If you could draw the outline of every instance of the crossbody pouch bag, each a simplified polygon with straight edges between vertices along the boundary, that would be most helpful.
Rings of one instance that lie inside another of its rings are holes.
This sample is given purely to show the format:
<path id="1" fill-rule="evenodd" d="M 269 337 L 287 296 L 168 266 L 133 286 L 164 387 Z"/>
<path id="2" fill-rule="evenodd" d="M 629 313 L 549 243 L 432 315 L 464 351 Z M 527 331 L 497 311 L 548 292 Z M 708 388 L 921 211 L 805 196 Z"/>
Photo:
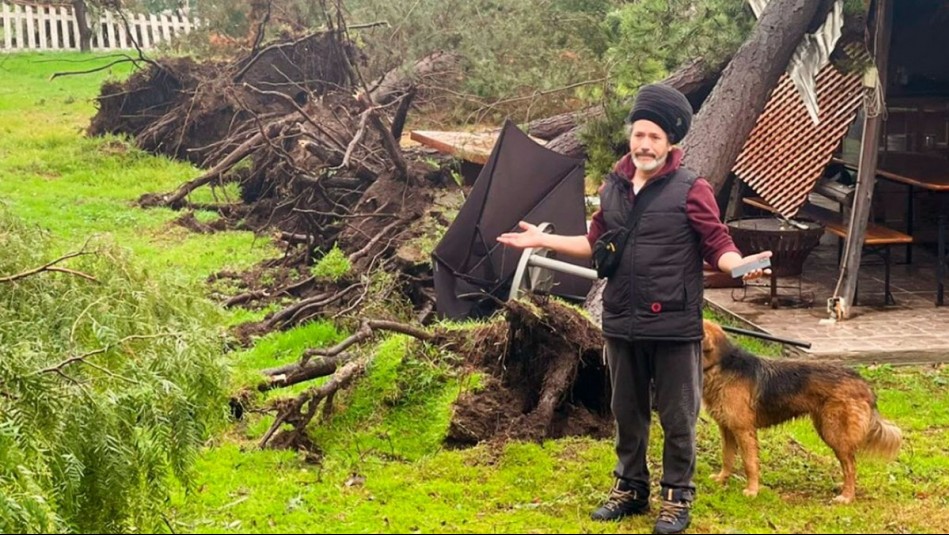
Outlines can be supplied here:
<path id="1" fill-rule="evenodd" d="M 671 177 L 652 187 L 644 188 L 634 201 L 626 226 L 608 230 L 602 234 L 594 244 L 593 253 L 593 261 L 598 278 L 607 278 L 613 275 L 621 262 L 624 249 L 627 243 L 631 232 L 635 229 L 639 219 L 651 200 L 656 197 L 671 179 Z"/>

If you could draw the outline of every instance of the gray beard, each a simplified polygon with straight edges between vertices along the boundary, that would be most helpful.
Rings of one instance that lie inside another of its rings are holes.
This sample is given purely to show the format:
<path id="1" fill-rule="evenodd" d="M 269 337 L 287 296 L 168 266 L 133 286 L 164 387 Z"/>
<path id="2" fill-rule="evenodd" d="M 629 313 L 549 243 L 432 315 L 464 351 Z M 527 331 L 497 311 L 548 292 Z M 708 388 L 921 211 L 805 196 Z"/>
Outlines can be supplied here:
<path id="1" fill-rule="evenodd" d="M 634 157 L 634 163 L 636 166 L 636 168 L 646 172 L 652 172 L 656 170 L 661 168 L 665 163 L 668 157 L 668 153 L 661 158 L 652 160 L 646 163 L 641 163 L 638 158 Z"/>

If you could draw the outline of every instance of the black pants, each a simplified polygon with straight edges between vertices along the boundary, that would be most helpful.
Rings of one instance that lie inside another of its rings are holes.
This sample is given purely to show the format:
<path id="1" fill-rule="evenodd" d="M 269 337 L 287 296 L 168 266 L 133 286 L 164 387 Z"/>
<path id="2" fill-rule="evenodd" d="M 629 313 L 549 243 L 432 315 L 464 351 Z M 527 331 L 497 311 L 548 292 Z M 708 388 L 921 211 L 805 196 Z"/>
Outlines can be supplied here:
<path id="1" fill-rule="evenodd" d="M 612 396 L 611 406 L 617 425 L 616 452 L 618 460 L 614 475 L 623 479 L 645 494 L 649 493 L 649 475 L 646 460 L 651 412 L 650 383 L 654 381 L 656 405 L 664 435 L 662 487 L 664 496 L 669 490 L 680 491 L 685 498 L 691 500 L 695 490 L 693 479 L 696 462 L 696 424 L 701 403 L 702 383 L 701 356 L 701 342 L 635 342 L 614 338 L 607 338 L 605 348 L 611 376 Z"/>

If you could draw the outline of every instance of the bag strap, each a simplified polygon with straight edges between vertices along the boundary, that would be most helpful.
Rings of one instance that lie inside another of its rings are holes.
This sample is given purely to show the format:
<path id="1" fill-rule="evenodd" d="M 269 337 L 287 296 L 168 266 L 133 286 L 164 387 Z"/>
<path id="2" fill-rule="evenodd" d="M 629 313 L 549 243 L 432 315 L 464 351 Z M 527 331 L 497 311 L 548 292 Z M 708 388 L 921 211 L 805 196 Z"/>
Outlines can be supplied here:
<path id="1" fill-rule="evenodd" d="M 627 223 L 627 228 L 631 231 L 635 229 L 640 217 L 654 198 L 658 196 L 668 183 L 673 180 L 674 175 L 661 179 L 660 183 L 651 185 L 647 184 L 641 189 L 640 193 L 635 195 Z"/>

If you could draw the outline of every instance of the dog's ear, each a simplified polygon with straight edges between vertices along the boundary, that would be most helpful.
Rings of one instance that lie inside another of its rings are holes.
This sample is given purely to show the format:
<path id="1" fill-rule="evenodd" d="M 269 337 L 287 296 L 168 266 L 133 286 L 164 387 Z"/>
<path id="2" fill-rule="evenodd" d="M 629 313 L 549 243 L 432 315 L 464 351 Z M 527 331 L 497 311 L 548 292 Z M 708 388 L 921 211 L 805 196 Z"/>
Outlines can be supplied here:
<path id="1" fill-rule="evenodd" d="M 714 336 L 713 330 L 714 328 L 714 324 L 705 318 L 703 321 L 703 334 L 702 347 L 703 353 L 710 351 L 713 347 L 714 343 L 712 339 Z"/>
<path id="2" fill-rule="evenodd" d="M 703 359 L 707 365 L 716 363 L 720 360 L 722 350 L 727 342 L 727 339 L 724 332 L 719 325 L 708 320 L 703 320 L 703 336 L 702 345 Z"/>

